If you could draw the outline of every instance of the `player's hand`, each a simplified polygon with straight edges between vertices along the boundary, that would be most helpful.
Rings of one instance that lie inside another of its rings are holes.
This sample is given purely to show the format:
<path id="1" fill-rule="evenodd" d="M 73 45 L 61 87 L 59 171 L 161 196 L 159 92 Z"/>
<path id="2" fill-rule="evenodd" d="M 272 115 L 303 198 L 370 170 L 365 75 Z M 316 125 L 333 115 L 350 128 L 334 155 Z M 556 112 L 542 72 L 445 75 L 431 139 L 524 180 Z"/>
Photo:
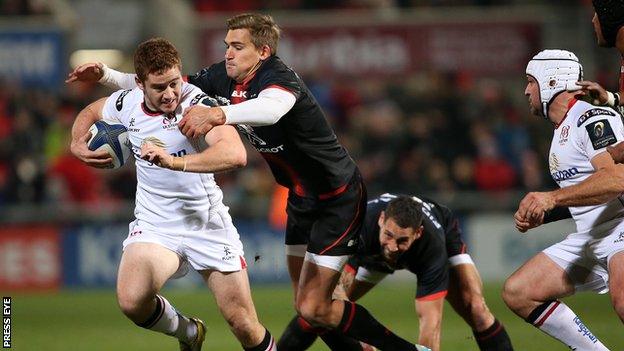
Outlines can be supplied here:
<path id="1" fill-rule="evenodd" d="M 81 65 L 68 74 L 67 78 L 64 83 L 71 83 L 76 81 L 85 82 L 97 82 L 103 77 L 104 71 L 104 67 L 102 63 L 98 62 L 99 63 L 89 63 Z"/>
<path id="2" fill-rule="evenodd" d="M 160 167 L 165 168 L 172 169 L 173 165 L 174 156 L 169 154 L 161 147 L 157 146 L 149 142 L 145 142 L 141 147 L 141 153 L 140 157 L 145 160 L 154 164 Z"/>
<path id="3" fill-rule="evenodd" d="M 91 138 L 91 132 L 87 132 L 84 136 L 76 140 L 71 142 L 71 151 L 73 155 L 89 166 L 97 168 L 113 168 L 113 162 L 112 158 L 108 152 L 103 150 L 95 151 L 90 151 L 87 145 L 87 141 Z"/>
<path id="4" fill-rule="evenodd" d="M 624 142 L 621 142 L 613 146 L 609 146 L 608 145 L 607 150 L 613 159 L 615 163 L 624 163 Z"/>
<path id="5" fill-rule="evenodd" d="M 575 84 L 581 86 L 580 90 L 576 91 L 577 95 L 579 95 L 583 97 L 587 97 L 586 101 L 594 105 L 605 105 L 608 100 L 608 96 L 607 92 L 600 84 L 590 81 L 580 81 Z"/>
<path id="6" fill-rule="evenodd" d="M 518 218 L 524 223 L 528 223 L 529 226 L 534 223 L 543 222 L 544 213 L 554 208 L 556 204 L 551 192 L 530 192 L 521 201 L 517 213 Z"/>
<path id="7" fill-rule="evenodd" d="M 544 213 L 537 218 L 532 218 L 526 219 L 521 216 L 518 211 L 514 215 L 515 227 L 519 232 L 524 233 L 531 229 L 535 228 L 543 224 L 544 220 Z"/>
<path id="8" fill-rule="evenodd" d="M 224 124 L 225 120 L 225 115 L 222 109 L 217 107 L 212 108 L 212 107 L 194 105 L 184 110 L 182 120 L 179 122 L 178 126 L 182 133 L 189 138 L 196 138 L 200 136 L 205 135 L 215 126 Z"/>

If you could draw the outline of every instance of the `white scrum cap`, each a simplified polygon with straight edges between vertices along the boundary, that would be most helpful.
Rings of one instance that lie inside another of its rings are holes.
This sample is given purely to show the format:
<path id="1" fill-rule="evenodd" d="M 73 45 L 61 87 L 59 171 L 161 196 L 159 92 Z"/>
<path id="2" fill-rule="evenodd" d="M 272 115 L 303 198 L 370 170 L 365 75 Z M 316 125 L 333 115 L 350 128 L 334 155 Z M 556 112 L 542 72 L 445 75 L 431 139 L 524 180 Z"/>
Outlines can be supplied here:
<path id="1" fill-rule="evenodd" d="M 562 91 L 572 91 L 580 89 L 576 82 L 583 79 L 583 70 L 578 58 L 574 53 L 564 50 L 555 50 L 551 49 L 541 51 L 530 60 L 526 69 L 526 74 L 531 76 L 536 80 L 538 84 L 544 117 L 548 118 L 548 107 L 554 98 Z"/>

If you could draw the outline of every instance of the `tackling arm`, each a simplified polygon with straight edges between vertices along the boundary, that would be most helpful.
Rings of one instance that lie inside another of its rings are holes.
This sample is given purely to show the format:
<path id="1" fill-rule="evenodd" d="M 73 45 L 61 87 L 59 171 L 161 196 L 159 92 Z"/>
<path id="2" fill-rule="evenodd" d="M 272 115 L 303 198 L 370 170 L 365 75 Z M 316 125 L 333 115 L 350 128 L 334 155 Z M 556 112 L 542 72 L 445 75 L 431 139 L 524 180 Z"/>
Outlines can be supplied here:
<path id="1" fill-rule="evenodd" d="M 69 73 L 65 82 L 70 83 L 75 81 L 88 82 L 98 82 L 108 87 L 115 89 L 132 89 L 137 86 L 136 81 L 135 74 L 120 72 L 108 67 L 102 63 L 99 62 L 95 63 L 87 63 L 79 66 Z"/>

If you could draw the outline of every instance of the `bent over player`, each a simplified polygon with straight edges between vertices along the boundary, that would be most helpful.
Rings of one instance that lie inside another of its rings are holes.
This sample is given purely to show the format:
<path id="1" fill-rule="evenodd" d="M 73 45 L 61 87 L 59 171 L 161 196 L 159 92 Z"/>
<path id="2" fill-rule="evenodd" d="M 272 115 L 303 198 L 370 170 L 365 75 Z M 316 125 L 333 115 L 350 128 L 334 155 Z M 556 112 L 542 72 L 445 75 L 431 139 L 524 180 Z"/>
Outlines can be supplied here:
<path id="1" fill-rule="evenodd" d="M 188 79 L 206 93 L 230 105 L 211 108 L 196 106 L 187 109 L 178 126 L 187 137 L 197 137 L 220 125 L 235 125 L 267 162 L 277 182 L 288 189 L 286 243 L 287 264 L 295 292 L 295 306 L 298 313 L 306 321 L 316 327 L 338 330 L 383 350 L 402 351 L 416 350 L 418 347 L 394 334 L 382 325 L 362 306 L 349 304 L 331 297 L 344 264 L 357 247 L 357 233 L 362 223 L 366 207 L 366 190 L 357 166 L 346 150 L 338 141 L 321 108 L 301 78 L 276 55 L 280 29 L 270 16 L 255 14 L 241 14 L 227 20 L 228 29 L 225 39 L 225 60 L 202 70 Z M 107 69 L 103 77 L 102 66 L 92 64 L 80 67 L 71 73 L 68 81 L 99 78 L 116 84 L 131 81 L 126 75 Z"/>
<path id="2" fill-rule="evenodd" d="M 577 231 L 533 257 L 509 277 L 504 285 L 503 298 L 510 309 L 537 328 L 575 350 L 608 350 L 597 337 L 591 333 L 576 314 L 559 299 L 586 290 L 602 293 L 610 292 L 613 305 L 618 316 L 624 321 L 624 242 L 620 237 L 624 229 L 624 206 L 621 185 L 606 179 L 597 186 L 587 187 L 587 179 L 594 173 L 601 170 L 611 170 L 616 167 L 605 147 L 622 141 L 624 129 L 620 115 L 612 108 L 595 106 L 575 98 L 576 82 L 582 79 L 582 67 L 575 54 L 562 50 L 544 50 L 533 57 L 526 67 L 527 83 L 525 94 L 528 98 L 532 114 L 543 117 L 554 126 L 549 158 L 550 173 L 561 188 L 555 191 L 529 193 L 521 202 L 515 215 L 516 227 L 523 231 L 541 224 L 545 213 L 557 206 L 567 206 L 575 222 Z"/>
<path id="3" fill-rule="evenodd" d="M 335 294 L 354 302 L 362 297 L 386 276 L 397 270 L 406 269 L 415 274 L 417 278 L 415 307 L 419 318 L 419 343 L 436 351 L 440 349 L 440 342 L 443 306 L 445 298 L 471 328 L 480 351 L 504 351 L 513 350 L 509 337 L 504 327 L 492 314 L 487 307 L 482 292 L 482 283 L 477 270 L 461 239 L 458 220 L 450 209 L 432 201 L 412 196 L 385 194 L 368 203 L 365 222 L 360 234 L 360 242 L 357 253 L 348 261 Z M 316 335 L 294 320 L 278 343 L 279 350 L 305 350 L 314 340 Z M 350 348 L 331 348 L 335 350 L 363 350 L 358 343 Z"/>
<path id="4" fill-rule="evenodd" d="M 185 274 L 189 266 L 199 272 L 213 293 L 219 309 L 245 350 L 263 351 L 276 349 L 272 336 L 258 321 L 251 297 L 242 245 L 238 233 L 222 200 L 223 196 L 211 173 L 243 166 L 246 162 L 246 154 L 241 141 L 233 127 L 225 126 L 213 129 L 201 139 L 188 139 L 177 128 L 183 108 L 196 104 L 207 98 L 198 88 L 183 82 L 180 71 L 180 60 L 175 46 L 163 39 L 151 39 L 139 45 L 134 56 L 138 87 L 130 90 L 119 91 L 88 106 L 77 116 L 72 129 L 72 152 L 89 165 L 106 167 L 107 156 L 99 158 L 87 149 L 88 127 L 100 118 L 113 123 L 120 123 L 127 127 L 132 150 L 136 158 L 137 180 L 135 219 L 129 226 L 129 234 L 124 242 L 117 283 L 117 299 L 122 312 L 138 326 L 176 337 L 179 341 L 181 350 L 199 351 L 207 332 L 201 319 L 186 317 L 179 312 L 158 292 L 168 279 Z"/>

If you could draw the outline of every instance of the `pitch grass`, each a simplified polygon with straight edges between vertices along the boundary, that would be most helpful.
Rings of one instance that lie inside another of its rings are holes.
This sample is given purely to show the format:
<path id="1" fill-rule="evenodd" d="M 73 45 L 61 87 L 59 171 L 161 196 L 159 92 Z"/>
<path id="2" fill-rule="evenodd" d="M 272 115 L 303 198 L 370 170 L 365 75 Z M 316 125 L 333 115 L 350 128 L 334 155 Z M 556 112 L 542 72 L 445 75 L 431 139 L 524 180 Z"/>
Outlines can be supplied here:
<path id="1" fill-rule="evenodd" d="M 139 351 L 178 350 L 177 342 L 172 338 L 138 328 L 123 316 L 117 307 L 113 289 L 97 291 L 66 291 L 49 294 L 12 294 L 12 348 L 20 351 L 37 350 L 55 351 L 76 350 L 94 351 L 105 350 L 126 350 Z M 361 301 L 378 319 L 400 335 L 415 342 L 418 334 L 418 325 L 413 306 L 413 288 L 409 285 L 382 285 L 374 290 Z M 188 315 L 197 315 L 206 321 L 209 329 L 203 350 L 242 350 L 220 316 L 209 292 L 200 290 L 187 291 L 169 290 L 164 293 L 177 308 Z M 611 350 L 624 350 L 624 327 L 612 310 L 608 296 L 585 293 L 564 300 Z M 485 292 L 487 303 L 495 315 L 506 325 L 516 350 L 568 350 L 561 344 L 554 341 L 512 314 L 504 305 L 500 297 L 500 284 L 486 285 Z M 279 336 L 293 314 L 290 286 L 266 286 L 258 285 L 253 287 L 254 297 L 260 318 L 275 336 Z M 442 337 L 442 350 L 478 350 L 469 329 L 446 303 Z M 326 350 L 325 345 L 318 341 L 310 350 Z"/>

